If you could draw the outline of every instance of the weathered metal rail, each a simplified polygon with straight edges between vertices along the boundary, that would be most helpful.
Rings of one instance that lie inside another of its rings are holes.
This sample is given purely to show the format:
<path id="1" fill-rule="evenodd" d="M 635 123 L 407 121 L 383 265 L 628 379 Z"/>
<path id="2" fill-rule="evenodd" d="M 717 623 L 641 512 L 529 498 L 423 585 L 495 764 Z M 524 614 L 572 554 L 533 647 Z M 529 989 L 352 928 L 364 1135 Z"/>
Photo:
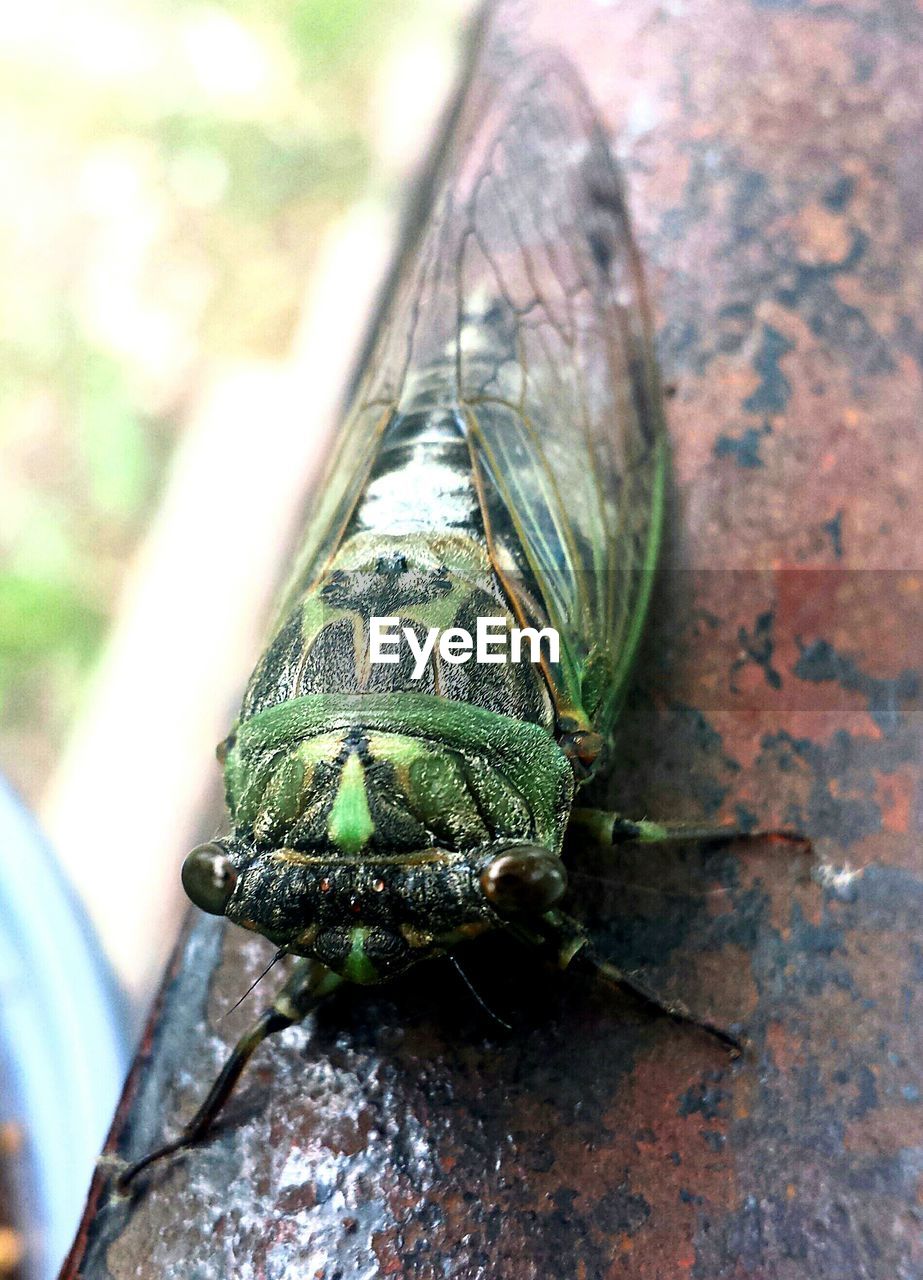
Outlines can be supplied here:
<path id="1" fill-rule="evenodd" d="M 670 544 L 612 791 L 628 813 L 796 824 L 815 839 L 816 867 L 767 846 L 610 856 L 575 851 L 574 891 L 606 947 L 716 1019 L 744 1022 L 754 1047 L 735 1064 L 696 1029 L 662 1020 L 497 945 L 470 960 L 470 977 L 514 1030 L 504 1035 L 484 1020 L 450 972 L 431 966 L 385 992 L 350 991 L 262 1051 L 212 1141 L 151 1173 L 134 1199 L 111 1199 L 105 1180 L 110 1157 L 138 1157 L 188 1117 L 260 997 L 222 1018 L 269 957 L 268 944 L 207 918 L 184 933 L 126 1090 L 65 1276 L 96 1280 L 404 1276 L 544 1280 L 546 1276 L 909 1280 L 922 1274 L 923 867 L 919 661 L 923 590 L 923 289 L 923 10 L 908 0 L 844 0 L 839 4 L 710 0 L 666 8 L 652 0 L 570 8 L 562 34 L 559 4 L 534 5 L 535 37 L 564 40 L 611 123 L 627 172 L 634 217 L 657 307 L 676 468 Z"/>

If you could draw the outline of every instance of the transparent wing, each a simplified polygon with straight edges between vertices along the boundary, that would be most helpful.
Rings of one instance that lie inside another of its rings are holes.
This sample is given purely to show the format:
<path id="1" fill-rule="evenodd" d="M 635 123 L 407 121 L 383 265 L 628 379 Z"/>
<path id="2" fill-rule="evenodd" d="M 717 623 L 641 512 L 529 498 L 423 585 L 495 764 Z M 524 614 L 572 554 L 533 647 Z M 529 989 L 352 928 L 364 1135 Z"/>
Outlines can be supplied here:
<path id="1" fill-rule="evenodd" d="M 638 640 L 649 593 L 659 535 L 665 453 L 658 385 L 649 345 L 647 307 L 619 179 L 605 137 L 579 81 L 567 65 L 554 60 L 539 67 L 524 86 L 490 145 L 465 204 L 465 225 L 458 227 L 459 397 L 469 407 L 474 461 L 482 480 L 485 515 L 496 540 L 498 564 L 513 563 L 536 582 L 550 619 L 568 643 L 560 674 L 559 709 L 566 716 L 581 707 L 598 727 L 609 729 Z"/>
<path id="2" fill-rule="evenodd" d="M 454 405 L 466 424 L 470 453 L 492 556 L 521 618 L 555 625 L 563 640 L 562 662 L 549 672 L 561 718 L 609 730 L 640 634 L 658 543 L 665 457 L 658 385 L 650 348 L 647 308 L 620 182 L 602 129 L 576 73 L 558 57 L 533 58 L 519 75 L 509 75 L 510 62 L 495 53 L 476 76 L 443 164 L 441 190 L 417 250 L 407 261 L 323 493 L 323 503 L 305 548 L 306 570 L 319 570 L 344 528 L 392 416 L 434 405 Z"/>

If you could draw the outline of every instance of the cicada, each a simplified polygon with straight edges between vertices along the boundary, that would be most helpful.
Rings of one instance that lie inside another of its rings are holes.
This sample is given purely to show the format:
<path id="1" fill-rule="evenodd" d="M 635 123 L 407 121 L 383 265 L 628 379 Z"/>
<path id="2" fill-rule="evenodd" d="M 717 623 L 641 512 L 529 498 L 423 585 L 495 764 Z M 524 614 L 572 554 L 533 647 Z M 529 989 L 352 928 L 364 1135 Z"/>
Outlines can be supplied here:
<path id="1" fill-rule="evenodd" d="M 204 1104 L 179 1138 L 124 1173 L 123 1185 L 152 1159 L 201 1138 L 258 1043 L 294 1023 L 341 983 L 378 984 L 432 957 L 455 954 L 489 931 L 505 931 L 567 966 L 586 969 L 682 1017 L 687 1012 L 599 957 L 581 925 L 560 909 L 567 878 L 562 852 L 568 830 L 611 843 L 704 834 L 580 807 L 580 789 L 611 763 L 610 745 L 648 609 L 661 538 L 668 453 L 648 305 L 621 180 L 603 126 L 577 73 L 561 56 L 541 54 L 515 64 L 486 59 L 473 77 L 438 174 L 432 208 L 399 276 L 309 518 L 268 645 L 251 677 L 235 727 L 222 746 L 231 834 L 191 851 L 182 869 L 185 888 L 195 905 L 262 934 L 298 961 L 276 1000 L 238 1045 Z M 370 620 L 397 620 L 421 639 L 430 629 L 474 631 L 484 617 L 559 635 L 558 652 L 533 662 L 461 662 L 434 648 L 420 674 L 409 652 L 388 663 L 371 661 Z"/>

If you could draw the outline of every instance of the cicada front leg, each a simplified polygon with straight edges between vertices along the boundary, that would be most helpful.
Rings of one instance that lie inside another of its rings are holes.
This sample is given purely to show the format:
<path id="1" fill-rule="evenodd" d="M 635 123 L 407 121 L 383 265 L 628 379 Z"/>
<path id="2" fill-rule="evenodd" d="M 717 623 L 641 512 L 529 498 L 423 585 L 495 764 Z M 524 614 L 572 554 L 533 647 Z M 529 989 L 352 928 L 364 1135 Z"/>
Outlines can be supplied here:
<path id="1" fill-rule="evenodd" d="M 255 1051 L 265 1039 L 303 1020 L 319 1001 L 336 989 L 344 979 L 313 960 L 300 959 L 273 1002 L 261 1014 L 254 1024 L 238 1041 L 202 1104 L 177 1137 L 122 1170 L 115 1182 L 117 1192 L 125 1193 L 139 1174 L 157 1161 L 195 1144 L 206 1136 L 232 1093 L 244 1069 Z"/>
<path id="2" fill-rule="evenodd" d="M 738 1057 L 748 1045 L 747 1039 L 691 1010 L 679 999 L 659 993 L 639 971 L 622 969 L 599 955 L 588 935 L 579 922 L 557 910 L 546 913 L 538 925 L 518 933 L 522 941 L 528 941 L 552 951 L 559 966 L 578 973 L 583 973 L 608 986 L 626 993 L 647 1007 L 676 1021 L 697 1026 L 722 1044 L 734 1057 Z"/>
<path id="3" fill-rule="evenodd" d="M 732 825 L 710 825 L 681 822 L 659 822 L 629 819 L 614 811 L 578 807 L 572 810 L 568 828 L 568 839 L 587 842 L 602 848 L 613 848 L 628 844 L 662 845 L 675 842 L 728 843 L 742 840 L 777 846 L 790 854 L 809 854 L 812 848 L 810 840 L 796 832 L 784 829 L 745 831 Z M 644 1004 L 676 1020 L 695 1024 L 718 1040 L 736 1056 L 744 1049 L 745 1041 L 732 1031 L 692 1011 L 680 999 L 658 992 L 640 971 L 622 969 L 599 955 L 581 925 L 560 913 L 554 913 L 560 964 L 592 974 L 596 979 L 630 993 Z"/>

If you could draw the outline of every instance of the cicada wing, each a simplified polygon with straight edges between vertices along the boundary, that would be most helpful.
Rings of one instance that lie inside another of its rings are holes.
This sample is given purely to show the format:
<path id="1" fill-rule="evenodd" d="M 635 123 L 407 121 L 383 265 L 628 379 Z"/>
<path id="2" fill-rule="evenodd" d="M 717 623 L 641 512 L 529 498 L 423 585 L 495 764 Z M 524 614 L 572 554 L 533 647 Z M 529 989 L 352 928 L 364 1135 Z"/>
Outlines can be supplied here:
<path id="1" fill-rule="evenodd" d="M 665 454 L 659 396 L 642 281 L 616 169 L 601 126 L 575 72 L 559 57 L 532 57 L 515 73 L 507 51 L 494 44 L 482 57 L 442 163 L 438 194 L 417 244 L 407 254 L 307 534 L 292 587 L 301 590 L 335 551 L 393 420 L 428 407 L 455 408 L 465 426 L 492 558 L 521 617 L 557 627 L 562 643 L 561 662 L 548 672 L 559 711 L 584 714 L 604 732 L 609 729 L 640 633 L 658 543 Z"/>
<path id="2" fill-rule="evenodd" d="M 534 584 L 566 645 L 560 671 L 559 705 L 569 711 L 580 705 L 598 727 L 608 731 L 639 639 L 659 541 L 665 454 L 661 407 L 642 280 L 619 179 L 605 136 L 579 81 L 569 66 L 556 59 L 542 63 L 522 88 L 490 143 L 467 191 L 453 193 L 453 203 L 465 215 L 457 239 L 458 393 L 468 412 L 471 445 L 488 530 L 511 581 L 518 563 L 527 594 Z"/>
<path id="3" fill-rule="evenodd" d="M 323 571 L 336 551 L 371 471 L 387 426 L 393 416 L 393 406 L 366 403 L 358 396 L 338 436 L 323 477 L 315 492 L 312 510 L 298 550 L 294 566 L 283 591 L 276 625 L 287 617 L 295 601 Z"/>
<path id="4" fill-rule="evenodd" d="M 493 102 L 493 86 L 480 78 L 478 62 L 466 81 L 467 93 L 459 111 L 450 111 L 442 146 L 424 185 L 432 190 L 430 206 L 414 209 L 405 230 L 389 297 L 381 313 L 347 417 L 336 438 L 300 545 L 295 567 L 283 593 L 279 617 L 286 616 L 294 600 L 320 576 L 336 551 L 375 464 L 390 422 L 415 405 L 449 407 L 458 405 L 456 355 L 458 331 L 457 267 L 459 229 L 464 226 L 466 213 L 455 205 L 455 183 L 468 152 L 467 141 L 479 134 L 478 123 Z"/>

